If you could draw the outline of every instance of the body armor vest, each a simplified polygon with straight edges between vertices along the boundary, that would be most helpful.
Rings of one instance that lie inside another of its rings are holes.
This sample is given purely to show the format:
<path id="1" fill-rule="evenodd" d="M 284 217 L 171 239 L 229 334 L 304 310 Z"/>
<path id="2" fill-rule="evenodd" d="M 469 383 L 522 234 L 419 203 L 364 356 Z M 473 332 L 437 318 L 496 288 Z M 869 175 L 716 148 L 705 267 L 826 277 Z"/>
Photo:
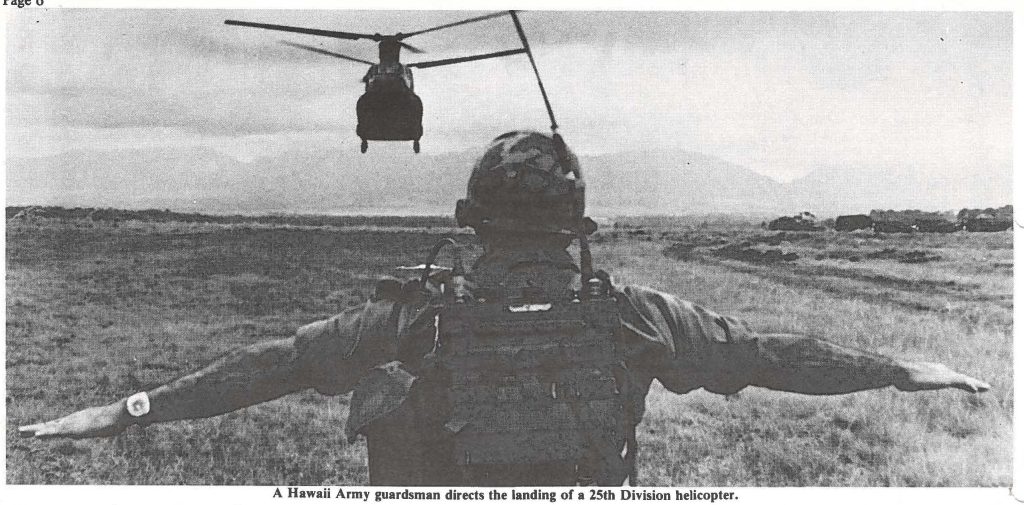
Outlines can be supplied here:
<path id="1" fill-rule="evenodd" d="M 615 298 L 607 296 L 546 302 L 529 301 L 475 302 L 448 304 L 441 311 L 438 322 L 438 365 L 447 387 L 449 416 L 444 429 L 452 434 L 451 457 L 459 472 L 469 479 L 488 471 L 502 471 L 493 465 L 540 465 L 560 463 L 570 468 L 576 482 L 620 485 L 626 474 L 604 466 L 623 467 L 620 452 L 626 438 L 627 421 L 622 394 L 625 374 L 618 341 L 620 322 Z"/>
<path id="2" fill-rule="evenodd" d="M 433 338 L 433 349 L 425 356 L 409 351 L 385 373 L 397 391 L 408 391 L 397 409 L 366 426 L 371 485 L 455 485 L 468 486 L 569 485 L 580 484 L 621 485 L 628 476 L 632 480 L 635 449 L 634 418 L 624 394 L 631 390 L 625 368 L 620 313 L 608 277 L 594 278 L 589 263 L 589 251 L 581 255 L 585 289 L 575 295 L 568 289 L 541 289 L 530 276 L 521 291 L 510 292 L 480 287 L 473 294 L 467 290 L 457 246 L 455 267 L 442 292 L 436 315 Z M 436 246 L 424 264 L 431 266 L 440 248 L 455 241 L 447 238 Z M 430 269 L 426 269 L 418 286 L 426 286 Z M 378 396 L 369 392 L 365 402 Z"/>

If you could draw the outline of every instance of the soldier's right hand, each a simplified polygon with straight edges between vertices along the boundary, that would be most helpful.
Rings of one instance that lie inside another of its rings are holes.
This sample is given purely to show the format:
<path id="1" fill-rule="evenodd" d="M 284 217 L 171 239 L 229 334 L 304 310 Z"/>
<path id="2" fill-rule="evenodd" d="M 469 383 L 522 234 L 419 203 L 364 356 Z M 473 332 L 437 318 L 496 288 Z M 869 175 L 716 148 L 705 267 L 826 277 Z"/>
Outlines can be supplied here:
<path id="1" fill-rule="evenodd" d="M 125 430 L 131 423 L 123 401 L 104 406 L 88 408 L 57 419 L 42 423 L 33 424 L 19 427 L 19 433 L 22 437 L 49 438 L 74 438 L 107 437 L 115 435 Z"/>

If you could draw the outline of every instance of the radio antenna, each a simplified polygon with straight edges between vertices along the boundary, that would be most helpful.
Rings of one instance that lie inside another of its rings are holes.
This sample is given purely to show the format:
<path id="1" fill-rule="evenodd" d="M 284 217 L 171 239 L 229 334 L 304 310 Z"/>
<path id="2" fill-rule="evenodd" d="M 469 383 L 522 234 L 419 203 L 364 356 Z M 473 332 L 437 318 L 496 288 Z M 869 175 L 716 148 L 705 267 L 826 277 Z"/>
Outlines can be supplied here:
<path id="1" fill-rule="evenodd" d="M 528 57 L 536 77 L 551 123 L 551 129 L 553 134 L 557 134 L 558 125 L 555 119 L 554 114 L 531 50 L 523 28 L 516 14 L 516 10 L 510 10 L 509 13 L 512 19 L 520 39 Z"/>

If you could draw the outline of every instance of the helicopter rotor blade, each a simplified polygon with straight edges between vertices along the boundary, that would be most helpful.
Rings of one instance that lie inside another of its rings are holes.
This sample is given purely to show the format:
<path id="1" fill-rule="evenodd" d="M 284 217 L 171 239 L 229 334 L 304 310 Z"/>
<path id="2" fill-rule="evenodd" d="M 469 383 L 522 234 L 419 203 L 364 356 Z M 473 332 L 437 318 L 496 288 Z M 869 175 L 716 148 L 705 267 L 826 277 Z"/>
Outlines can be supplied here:
<path id="1" fill-rule="evenodd" d="M 226 25 L 249 27 L 288 32 L 350 40 L 368 39 L 375 40 L 380 37 L 374 35 L 335 31 L 269 24 L 230 20 L 225 20 Z"/>
<path id="2" fill-rule="evenodd" d="M 499 12 L 488 14 L 467 19 L 460 21 L 437 26 L 413 32 L 400 34 L 402 39 L 421 34 L 435 31 L 470 23 L 482 21 L 506 15 L 508 15 L 508 11 Z"/>
<path id="3" fill-rule="evenodd" d="M 520 49 L 506 50 L 492 53 L 470 56 L 431 61 L 407 64 L 406 67 L 417 68 L 426 68 L 467 62 L 485 59 L 502 57 L 525 53 L 527 49 L 521 48 Z"/>
<path id="4" fill-rule="evenodd" d="M 398 43 L 405 49 L 413 53 L 417 54 L 421 54 L 425 52 L 425 51 L 409 44 L 401 41 L 399 39 Z"/>
<path id="5" fill-rule="evenodd" d="M 320 48 L 303 44 L 295 43 L 287 41 L 278 41 L 281 43 L 293 47 L 303 49 L 317 53 L 333 57 L 364 64 L 370 65 L 374 65 L 375 63 L 357 58 L 348 56 L 330 51 Z"/>

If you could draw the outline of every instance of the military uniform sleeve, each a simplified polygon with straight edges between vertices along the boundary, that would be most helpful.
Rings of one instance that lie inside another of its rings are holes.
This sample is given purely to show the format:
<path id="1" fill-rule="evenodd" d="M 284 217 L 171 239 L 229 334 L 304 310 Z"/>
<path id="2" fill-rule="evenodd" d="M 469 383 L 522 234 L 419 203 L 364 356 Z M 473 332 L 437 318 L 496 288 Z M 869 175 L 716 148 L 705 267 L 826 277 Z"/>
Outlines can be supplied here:
<path id="1" fill-rule="evenodd" d="M 715 393 L 732 394 L 749 385 L 807 394 L 839 394 L 894 385 L 903 369 L 897 361 L 888 357 L 842 346 L 808 336 L 781 334 L 757 334 L 738 319 L 721 315 L 671 295 L 646 288 L 627 287 L 621 290 L 620 302 L 624 307 L 622 319 L 626 330 L 644 349 L 634 360 L 636 366 L 644 369 L 671 391 L 681 393 L 702 387 Z"/>
<path id="2" fill-rule="evenodd" d="M 338 394 L 350 392 L 361 376 L 374 366 L 392 359 L 394 355 L 397 313 L 401 313 L 401 305 L 394 302 L 372 300 L 361 307 L 349 310 L 328 319 L 303 326 L 292 337 L 262 342 L 230 351 L 200 370 L 179 378 L 148 392 L 151 399 L 151 412 L 139 422 L 149 423 L 208 417 L 264 402 L 300 390 L 314 388 L 325 394 Z"/>
<path id="3" fill-rule="evenodd" d="M 375 367 L 400 358 L 400 344 L 423 309 L 391 298 L 387 291 L 393 287 L 382 280 L 374 297 L 361 306 L 352 308 L 330 318 L 302 326 L 296 333 L 296 347 L 299 351 L 298 368 L 303 375 L 304 381 L 319 392 L 325 394 L 342 394 L 351 391 L 362 376 Z"/>
<path id="4" fill-rule="evenodd" d="M 411 361 L 426 354 L 433 347 L 434 315 L 438 308 L 433 298 L 421 296 L 420 286 L 415 280 L 404 282 L 388 277 L 378 282 L 373 296 L 363 305 L 349 309 L 335 316 L 300 327 L 295 335 L 295 346 L 299 355 L 297 366 L 306 384 L 324 394 L 343 394 L 351 391 L 358 381 L 372 369 L 395 360 Z"/>

